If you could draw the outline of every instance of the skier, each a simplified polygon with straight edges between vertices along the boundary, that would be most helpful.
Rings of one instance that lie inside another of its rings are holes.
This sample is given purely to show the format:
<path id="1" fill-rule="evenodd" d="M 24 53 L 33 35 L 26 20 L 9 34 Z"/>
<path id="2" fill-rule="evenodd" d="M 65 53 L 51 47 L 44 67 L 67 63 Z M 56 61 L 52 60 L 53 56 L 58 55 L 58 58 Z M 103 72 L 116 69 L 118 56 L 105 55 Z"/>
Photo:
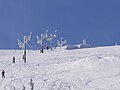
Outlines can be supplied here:
<path id="1" fill-rule="evenodd" d="M 5 78 L 5 71 L 3 69 L 2 74 L 2 78 Z"/>
<path id="2" fill-rule="evenodd" d="M 15 63 L 15 55 L 13 58 L 13 63 Z"/>

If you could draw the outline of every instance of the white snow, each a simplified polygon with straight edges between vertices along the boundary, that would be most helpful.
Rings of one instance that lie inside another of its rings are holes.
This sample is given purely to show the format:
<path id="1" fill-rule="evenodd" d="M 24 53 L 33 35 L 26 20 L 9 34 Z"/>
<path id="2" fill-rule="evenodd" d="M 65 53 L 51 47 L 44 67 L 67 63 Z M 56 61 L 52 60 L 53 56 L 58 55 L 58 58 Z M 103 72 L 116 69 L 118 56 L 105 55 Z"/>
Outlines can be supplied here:
<path id="1" fill-rule="evenodd" d="M 4 79 L 0 76 L 0 90 L 23 90 L 23 85 L 27 88 L 24 90 L 31 90 L 30 87 L 30 79 L 32 78 L 34 85 L 34 89 L 32 90 L 120 90 L 120 46 L 112 46 L 108 47 L 102 47 L 94 48 L 82 49 L 70 50 L 66 50 L 63 48 L 59 49 L 58 47 L 56 50 L 50 51 L 45 51 L 45 53 L 39 53 L 39 51 L 29 50 L 27 52 L 27 63 L 24 63 L 22 58 L 23 52 L 22 50 L 0 50 L 0 71 L 5 70 L 6 74 L 5 72 L 6 77 Z M 16 62 L 14 65 L 12 62 L 12 57 L 15 56 L 16 58 Z"/>

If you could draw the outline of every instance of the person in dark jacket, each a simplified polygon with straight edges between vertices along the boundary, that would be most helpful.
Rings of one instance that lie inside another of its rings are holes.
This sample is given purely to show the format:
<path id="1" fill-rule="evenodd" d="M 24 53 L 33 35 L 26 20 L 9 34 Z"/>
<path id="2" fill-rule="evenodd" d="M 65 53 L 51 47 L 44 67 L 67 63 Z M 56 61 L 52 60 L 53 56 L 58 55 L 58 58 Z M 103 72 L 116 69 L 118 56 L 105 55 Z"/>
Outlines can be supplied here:
<path id="1" fill-rule="evenodd" d="M 13 57 L 13 63 L 15 63 L 15 57 Z"/>
<path id="2" fill-rule="evenodd" d="M 5 71 L 3 69 L 2 74 L 2 78 L 5 78 Z"/>
<path id="3" fill-rule="evenodd" d="M 47 46 L 46 49 L 49 50 L 49 46 Z"/>

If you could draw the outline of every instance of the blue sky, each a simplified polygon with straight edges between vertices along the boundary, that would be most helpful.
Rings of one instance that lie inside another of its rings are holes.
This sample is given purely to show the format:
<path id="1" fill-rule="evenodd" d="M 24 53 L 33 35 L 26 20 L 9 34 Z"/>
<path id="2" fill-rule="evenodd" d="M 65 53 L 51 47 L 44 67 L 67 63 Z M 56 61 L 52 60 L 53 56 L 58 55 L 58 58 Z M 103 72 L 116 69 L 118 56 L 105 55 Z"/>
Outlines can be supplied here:
<path id="1" fill-rule="evenodd" d="M 22 40 L 24 35 L 28 35 L 29 32 L 33 32 L 33 37 L 31 45 L 35 45 L 35 34 L 39 35 L 48 29 L 50 33 L 51 32 L 54 32 L 55 28 L 57 31 L 58 38 L 62 37 L 67 39 L 68 40 L 68 44 L 76 44 L 82 42 L 82 39 L 87 39 L 88 42 L 92 45 L 98 46 L 103 45 L 113 45 L 116 41 L 119 45 L 120 43 L 120 1 L 118 0 L 0 0 L 0 48 L 3 49 L 10 48 L 8 49 L 18 48 L 16 39 L 19 38 Z"/>

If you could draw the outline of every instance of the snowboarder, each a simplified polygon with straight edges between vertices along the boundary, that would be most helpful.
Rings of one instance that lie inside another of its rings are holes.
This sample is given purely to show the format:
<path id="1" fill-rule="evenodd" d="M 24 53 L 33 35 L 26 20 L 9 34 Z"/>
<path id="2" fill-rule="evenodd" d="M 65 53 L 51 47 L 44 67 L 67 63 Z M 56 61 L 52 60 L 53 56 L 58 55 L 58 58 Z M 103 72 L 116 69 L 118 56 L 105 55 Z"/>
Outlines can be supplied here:
<path id="1" fill-rule="evenodd" d="M 13 63 L 15 63 L 15 55 L 13 58 Z"/>
<path id="2" fill-rule="evenodd" d="M 5 78 L 5 71 L 3 69 L 2 74 L 2 78 Z"/>

